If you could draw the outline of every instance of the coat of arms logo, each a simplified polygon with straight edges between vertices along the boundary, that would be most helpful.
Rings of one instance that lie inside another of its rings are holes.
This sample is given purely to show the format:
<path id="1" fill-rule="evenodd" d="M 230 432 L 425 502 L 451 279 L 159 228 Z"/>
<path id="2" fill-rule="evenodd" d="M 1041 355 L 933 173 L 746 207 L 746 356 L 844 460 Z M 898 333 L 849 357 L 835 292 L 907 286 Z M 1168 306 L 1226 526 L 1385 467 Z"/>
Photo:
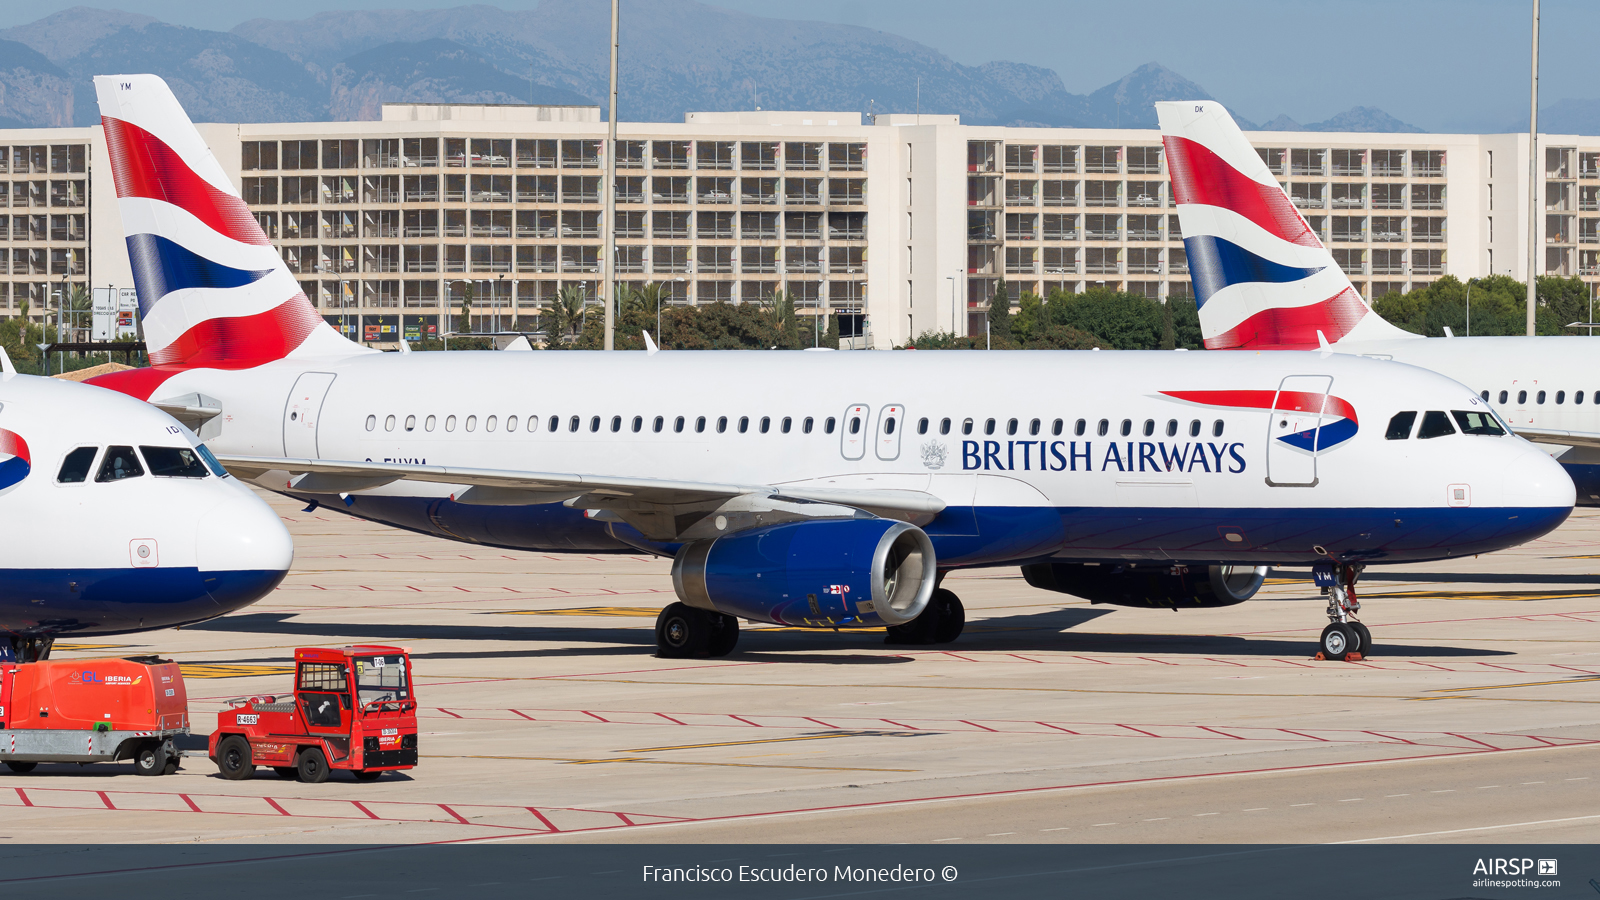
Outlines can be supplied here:
<path id="1" fill-rule="evenodd" d="M 931 440 L 921 445 L 920 452 L 924 466 L 932 471 L 942 468 L 946 462 L 947 452 L 945 445 L 937 441 Z"/>

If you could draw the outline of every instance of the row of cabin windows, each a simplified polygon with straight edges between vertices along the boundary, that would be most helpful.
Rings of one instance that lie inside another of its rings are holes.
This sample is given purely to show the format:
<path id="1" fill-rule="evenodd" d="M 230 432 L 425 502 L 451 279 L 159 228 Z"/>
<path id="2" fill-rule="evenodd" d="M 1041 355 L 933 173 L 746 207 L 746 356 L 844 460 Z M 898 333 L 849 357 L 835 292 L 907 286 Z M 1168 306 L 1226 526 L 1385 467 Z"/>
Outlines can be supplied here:
<path id="1" fill-rule="evenodd" d="M 572 415 L 566 421 L 567 432 L 580 432 L 584 425 L 582 416 Z M 1176 437 L 1180 430 L 1180 421 L 1171 418 L 1164 426 L 1165 436 Z M 1026 432 L 1031 436 L 1039 436 L 1043 427 L 1042 419 L 1034 418 L 1029 421 Z M 1143 437 L 1155 436 L 1157 429 L 1157 420 L 1146 419 L 1141 428 Z M 851 416 L 847 426 L 849 433 L 858 435 L 864 425 L 860 416 Z M 772 417 L 762 416 L 757 423 L 758 433 L 769 434 L 773 425 Z M 1132 436 L 1134 429 L 1134 420 L 1124 418 L 1119 425 L 1120 436 Z M 562 431 L 562 416 L 553 415 L 548 418 L 547 430 L 556 433 Z M 780 433 L 789 434 L 795 426 L 793 417 L 782 417 L 778 425 Z M 1190 437 L 1200 437 L 1203 426 L 1198 418 L 1188 423 L 1187 432 Z M 493 432 L 501 425 L 497 416 L 491 415 L 483 420 L 484 431 Z M 611 416 L 608 431 L 621 432 L 625 426 L 623 416 Z M 588 423 L 588 432 L 595 433 L 602 431 L 602 416 L 590 416 Z M 1101 418 L 1096 426 L 1096 435 L 1107 436 L 1111 429 L 1111 420 Z M 1078 418 L 1073 427 L 1074 436 L 1084 436 L 1088 429 L 1088 420 Z M 664 432 L 667 419 L 657 415 L 650 423 L 651 432 Z M 504 431 L 517 432 L 519 418 L 513 414 L 504 419 Z M 737 433 L 747 433 L 751 426 L 751 417 L 741 415 L 737 422 Z M 638 433 L 645 429 L 645 417 L 636 415 L 631 420 L 631 432 Z M 672 432 L 685 432 L 688 421 L 683 415 L 672 420 Z M 961 422 L 961 435 L 972 435 L 975 428 L 975 419 L 967 418 Z M 954 421 L 949 417 L 939 420 L 939 435 L 949 435 Z M 1021 420 L 1012 418 L 1005 423 L 1005 434 L 1017 435 Z M 474 432 L 478 426 L 478 417 L 470 414 L 462 424 L 466 432 Z M 814 417 L 805 417 L 800 424 L 801 433 L 811 434 L 815 427 Z M 384 431 L 393 432 L 399 423 L 396 415 L 387 415 L 383 423 Z M 983 434 L 994 435 L 999 424 L 995 418 L 984 420 Z M 833 416 L 823 420 L 823 434 L 834 434 L 837 422 Z M 1058 418 L 1051 423 L 1051 435 L 1058 436 L 1064 432 L 1065 420 Z M 694 433 L 704 433 L 709 418 L 701 416 L 694 419 Z M 417 416 L 411 415 L 404 419 L 403 430 L 410 433 L 417 428 Z M 540 422 L 537 416 L 527 416 L 525 429 L 530 433 L 538 430 Z M 721 416 L 715 422 L 716 433 L 726 433 L 730 417 Z M 438 426 L 437 417 L 430 415 L 423 422 L 423 431 L 432 432 Z M 457 426 L 457 416 L 451 415 L 444 419 L 444 431 L 453 432 Z M 931 419 L 922 417 L 918 422 L 917 434 L 928 434 Z M 1224 422 L 1219 419 L 1212 423 L 1211 433 L 1215 437 L 1223 436 Z M 365 425 L 367 432 L 375 431 L 379 422 L 376 415 L 368 415 Z M 886 418 L 883 425 L 886 435 L 895 431 L 897 419 Z"/>
<path id="2" fill-rule="evenodd" d="M 1572 396 L 1572 404 L 1581 406 L 1584 402 L 1585 391 L 1576 391 Z M 1541 390 L 1535 393 L 1535 405 L 1542 405 L 1546 403 L 1547 397 L 1547 391 Z M 1566 401 L 1567 395 L 1563 389 L 1555 392 L 1554 403 L 1562 406 Z M 1517 394 L 1517 405 L 1523 405 L 1527 403 L 1529 392 L 1521 389 Z M 1509 392 L 1503 389 L 1498 395 L 1498 403 L 1503 406 L 1508 402 Z M 1480 393 L 1482 399 L 1486 401 L 1490 400 L 1490 393 L 1487 389 Z M 1600 405 L 1600 391 L 1595 391 L 1594 396 L 1595 405 Z"/>
<path id="3" fill-rule="evenodd" d="M 1429 439 L 1456 434 L 1459 424 L 1459 433 L 1471 435 L 1502 436 L 1506 431 L 1490 412 L 1456 410 L 1448 412 L 1435 410 L 1423 412 L 1421 425 L 1416 430 L 1416 438 Z M 1418 417 L 1418 411 L 1402 411 L 1391 418 L 1385 436 L 1387 440 L 1408 440 Z M 1456 424 L 1452 424 L 1452 416 Z"/>
<path id="4" fill-rule="evenodd" d="M 98 483 L 109 483 L 143 476 L 146 472 L 157 477 L 205 478 L 209 471 L 221 477 L 226 472 L 206 448 L 140 446 L 137 454 L 133 446 L 114 446 L 107 449 L 93 480 Z M 86 482 L 101 448 L 94 446 L 77 447 L 67 454 L 58 472 L 57 482 L 64 484 Z"/>
<path id="5" fill-rule="evenodd" d="M 587 430 L 595 434 L 607 426 L 610 432 L 622 432 L 625 425 L 623 416 L 611 416 L 608 427 L 601 416 L 590 416 L 587 423 Z M 585 430 L 584 417 L 573 415 L 565 420 L 566 431 L 575 433 Z M 545 425 L 547 432 L 558 433 L 563 430 L 563 417 L 552 414 Z M 491 415 L 482 420 L 485 432 L 495 432 L 501 425 L 498 416 Z M 683 433 L 690 422 L 685 416 L 677 416 L 672 421 L 672 432 Z M 651 432 L 660 433 L 666 429 L 668 419 L 657 415 L 650 423 Z M 646 417 L 635 415 L 629 424 L 633 433 L 642 432 L 646 426 Z M 517 432 L 520 423 L 518 416 L 512 415 L 504 418 L 504 431 Z M 532 433 L 540 429 L 540 417 L 529 415 L 525 421 L 526 432 Z M 791 433 L 796 421 L 791 417 L 782 417 L 779 423 L 780 433 Z M 693 432 L 702 433 L 708 428 L 708 417 L 700 416 L 693 420 Z M 423 431 L 432 432 L 439 426 L 437 417 L 429 414 L 422 423 Z M 773 427 L 773 418 L 764 416 L 756 423 L 760 433 L 768 433 Z M 479 424 L 478 416 L 468 415 L 462 424 L 465 431 L 474 432 Z M 726 415 L 715 419 L 715 429 L 719 434 L 728 431 L 730 420 Z M 737 428 L 739 433 L 749 432 L 752 423 L 751 416 L 738 417 Z M 812 433 L 816 426 L 814 417 L 805 417 L 800 424 L 802 433 Z M 833 434 L 838 424 L 834 416 L 823 420 L 823 433 Z M 444 418 L 443 431 L 452 432 L 457 428 L 457 416 L 451 415 Z M 398 419 L 394 414 L 384 418 L 383 429 L 389 432 L 396 430 Z M 415 431 L 418 423 L 416 415 L 405 416 L 403 431 Z M 375 415 L 368 415 L 365 427 L 368 432 L 377 430 L 378 420 Z M 859 433 L 861 422 L 858 416 L 850 421 L 852 433 Z"/>
<path id="6" fill-rule="evenodd" d="M 1164 432 L 1167 437 L 1177 437 L 1181 428 L 1179 420 L 1171 419 L 1165 423 Z M 1143 422 L 1141 430 L 1144 437 L 1155 436 L 1158 427 L 1156 420 L 1148 419 Z M 1005 434 L 1011 436 L 1017 435 L 1021 426 L 1019 418 L 1006 419 Z M 1043 420 L 1035 418 L 1028 422 L 1027 435 L 1038 436 L 1043 429 Z M 1073 436 L 1084 436 L 1089 428 L 1088 420 L 1077 419 L 1073 427 Z M 1121 436 L 1132 436 L 1134 429 L 1134 420 L 1123 419 L 1118 429 Z M 995 435 L 999 422 L 992 417 L 984 420 L 983 431 L 984 435 Z M 1111 419 L 1100 419 L 1096 426 L 1096 435 L 1107 436 L 1111 429 Z M 1190 437 L 1199 437 L 1203 427 L 1200 420 L 1196 419 L 1188 423 L 1187 432 Z M 1063 435 L 1066 420 L 1058 418 L 1051 423 L 1050 434 L 1054 436 Z M 974 432 L 975 420 L 968 417 L 961 422 L 961 434 L 970 435 Z M 939 434 L 946 435 L 950 433 L 953 419 L 944 418 L 939 421 Z M 1212 435 L 1221 438 L 1225 424 L 1219 419 L 1212 423 Z M 930 419 L 920 418 L 918 424 L 918 434 L 928 434 Z M 886 427 L 886 431 L 892 433 L 892 427 Z"/>

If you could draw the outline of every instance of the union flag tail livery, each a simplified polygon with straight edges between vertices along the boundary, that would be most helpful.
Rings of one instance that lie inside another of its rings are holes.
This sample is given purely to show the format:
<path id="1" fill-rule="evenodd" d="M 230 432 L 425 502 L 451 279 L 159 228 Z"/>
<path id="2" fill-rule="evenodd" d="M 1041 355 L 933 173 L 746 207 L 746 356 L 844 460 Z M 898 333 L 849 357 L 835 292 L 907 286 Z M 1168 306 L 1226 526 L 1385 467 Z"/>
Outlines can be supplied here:
<path id="1" fill-rule="evenodd" d="M 1319 333 L 1329 342 L 1415 337 L 1380 318 L 1363 300 L 1222 105 L 1213 101 L 1160 102 L 1156 105 L 1206 349 L 1306 349 L 1320 346 Z"/>
<path id="2" fill-rule="evenodd" d="M 316 312 L 165 82 L 155 75 L 96 76 L 95 82 L 152 369 L 96 383 L 145 398 L 175 372 L 195 368 L 246 369 L 289 357 L 349 356 L 367 351 L 339 336 Z"/>

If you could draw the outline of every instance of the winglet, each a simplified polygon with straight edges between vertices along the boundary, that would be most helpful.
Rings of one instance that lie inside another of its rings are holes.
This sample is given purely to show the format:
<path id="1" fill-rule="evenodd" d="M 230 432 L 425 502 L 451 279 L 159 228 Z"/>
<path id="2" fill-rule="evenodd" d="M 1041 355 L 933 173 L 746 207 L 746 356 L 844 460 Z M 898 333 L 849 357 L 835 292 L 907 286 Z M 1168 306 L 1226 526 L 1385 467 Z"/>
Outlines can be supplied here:
<path id="1" fill-rule="evenodd" d="M 1322 330 L 1318 329 L 1316 332 L 1316 336 L 1318 341 L 1319 349 L 1326 351 L 1332 349 Z"/>
<path id="2" fill-rule="evenodd" d="M 14 375 L 18 374 L 8 354 L 3 347 L 0 347 L 0 374 L 9 375 Z"/>
<path id="3" fill-rule="evenodd" d="M 1448 338 L 1452 338 L 1454 337 L 1452 329 L 1448 326 L 1444 326 L 1443 330 L 1444 332 L 1444 336 Z"/>
<path id="4" fill-rule="evenodd" d="M 399 341 L 399 352 L 403 354 L 407 354 L 412 352 L 409 342 L 403 338 Z"/>
<path id="5" fill-rule="evenodd" d="M 660 350 L 648 331 L 641 331 L 645 344 L 646 344 L 647 356 L 653 355 Z"/>

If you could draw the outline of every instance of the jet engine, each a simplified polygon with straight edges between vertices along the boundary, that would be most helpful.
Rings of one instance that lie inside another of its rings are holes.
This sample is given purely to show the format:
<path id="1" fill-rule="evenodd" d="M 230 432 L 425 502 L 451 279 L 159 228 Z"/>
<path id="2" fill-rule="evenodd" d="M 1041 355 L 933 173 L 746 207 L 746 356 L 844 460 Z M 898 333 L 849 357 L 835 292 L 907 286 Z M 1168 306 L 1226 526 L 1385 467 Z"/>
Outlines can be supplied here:
<path id="1" fill-rule="evenodd" d="M 1212 608 L 1234 605 L 1249 599 L 1261 588 L 1267 571 L 1267 566 L 1150 566 L 1048 563 L 1023 566 L 1022 571 L 1027 582 L 1034 587 L 1079 596 L 1097 604 L 1157 608 Z"/>
<path id="2" fill-rule="evenodd" d="M 916 619 L 928 605 L 936 584 L 936 556 L 931 540 L 919 527 L 889 519 L 846 519 L 840 518 L 783 523 L 685 544 L 675 556 L 671 574 L 677 597 L 688 606 L 750 620 L 797 625 L 901 625 Z"/>

